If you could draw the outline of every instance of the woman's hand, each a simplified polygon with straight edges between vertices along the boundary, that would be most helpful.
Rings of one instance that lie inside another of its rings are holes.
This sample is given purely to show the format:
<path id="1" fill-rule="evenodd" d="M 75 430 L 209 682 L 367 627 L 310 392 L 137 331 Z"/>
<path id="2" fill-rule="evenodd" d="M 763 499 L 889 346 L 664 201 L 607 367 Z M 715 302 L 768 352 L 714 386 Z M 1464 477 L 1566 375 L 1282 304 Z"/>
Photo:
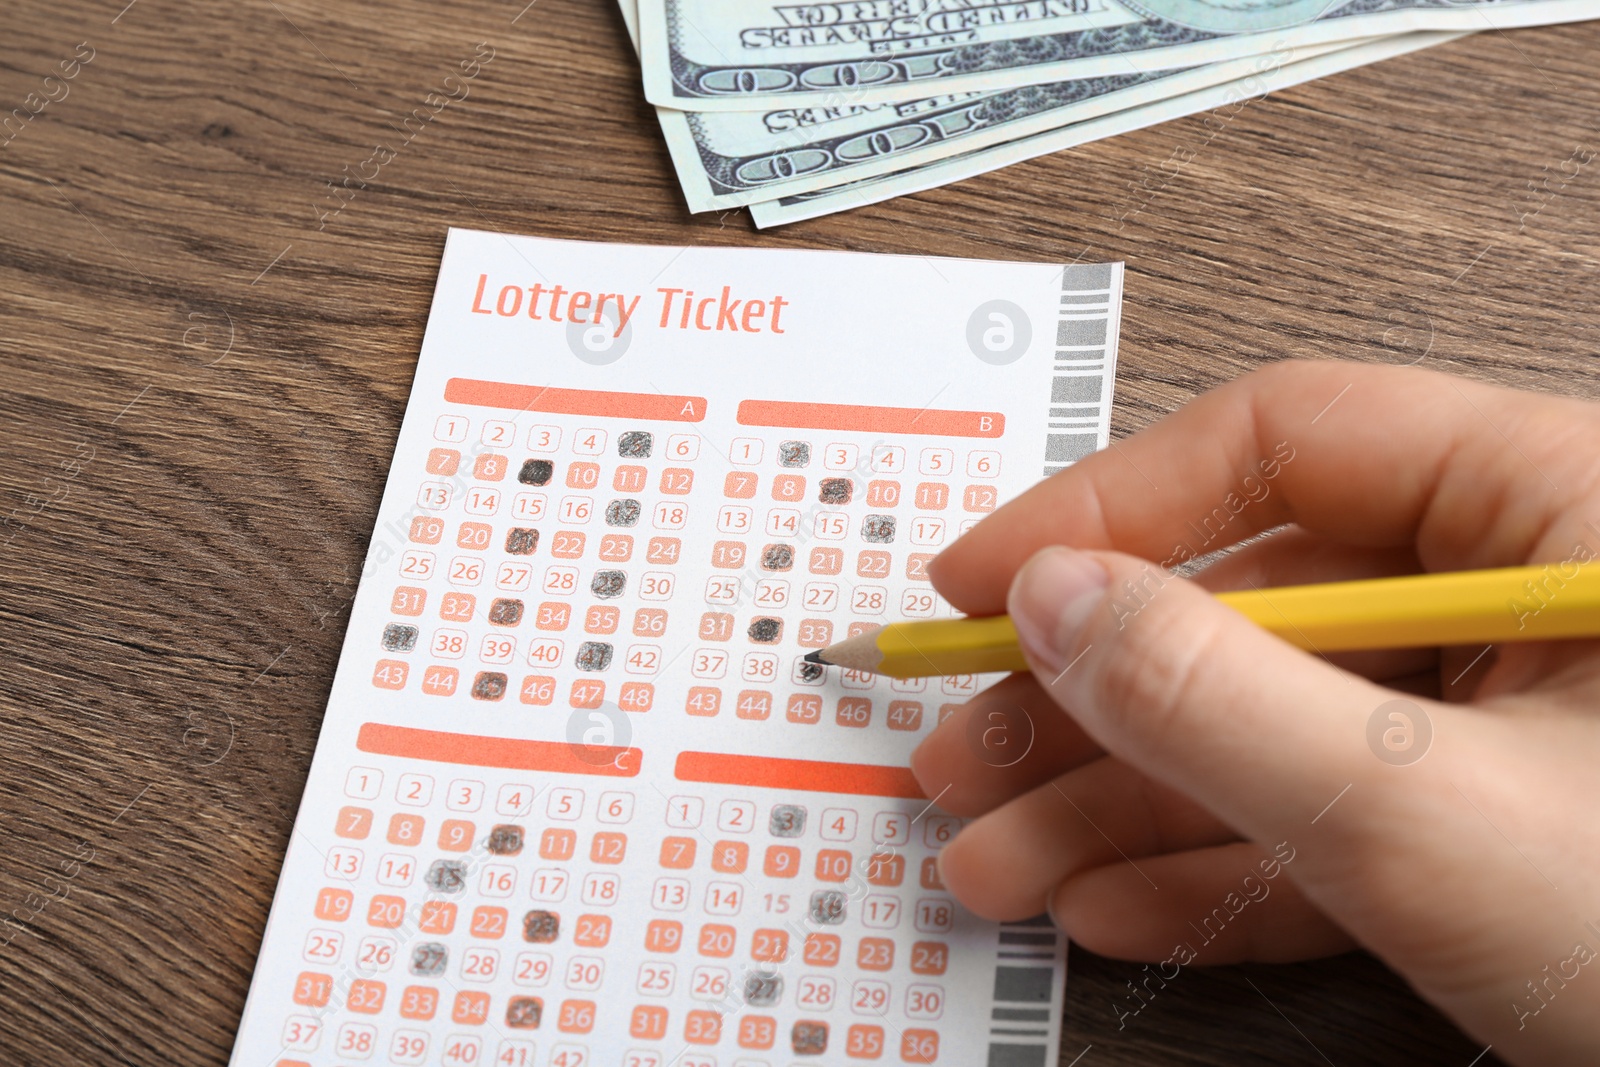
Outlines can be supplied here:
<path id="1" fill-rule="evenodd" d="M 960 609 L 979 616 L 1010 610 L 1033 667 L 977 697 L 922 743 L 912 763 L 926 794 L 970 822 L 940 860 L 945 885 L 976 913 L 1009 920 L 1047 911 L 1075 942 L 1108 956 L 1152 962 L 1167 980 L 1186 965 L 1305 959 L 1363 945 L 1407 978 L 1421 994 L 1511 1062 L 1600 1063 L 1600 641 L 1574 641 L 1316 656 L 1279 642 L 1204 591 L 1547 562 L 1549 580 L 1507 611 L 1533 612 L 1557 597 L 1576 564 L 1600 557 L 1600 405 L 1510 391 L 1427 372 L 1337 363 L 1287 363 L 1236 381 L 1038 486 L 987 519 L 933 562 L 934 585 Z M 1284 525 L 1185 581 L 1168 568 Z"/>

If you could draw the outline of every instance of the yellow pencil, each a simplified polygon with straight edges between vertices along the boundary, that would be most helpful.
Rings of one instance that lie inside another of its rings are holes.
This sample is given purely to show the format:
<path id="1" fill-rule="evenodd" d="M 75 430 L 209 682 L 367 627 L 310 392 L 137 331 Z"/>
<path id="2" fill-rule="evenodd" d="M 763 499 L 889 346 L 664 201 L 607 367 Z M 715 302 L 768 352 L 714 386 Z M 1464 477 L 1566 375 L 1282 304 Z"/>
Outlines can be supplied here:
<path id="1" fill-rule="evenodd" d="M 1219 593 L 1216 598 L 1290 644 L 1319 653 L 1365 649 L 1445 646 L 1600 636 L 1600 563 L 1585 566 L 1570 562 L 1523 567 L 1423 575 Z M 1028 669 L 1013 625 L 1007 616 L 894 623 L 806 655 L 808 661 L 903 678 Z"/>

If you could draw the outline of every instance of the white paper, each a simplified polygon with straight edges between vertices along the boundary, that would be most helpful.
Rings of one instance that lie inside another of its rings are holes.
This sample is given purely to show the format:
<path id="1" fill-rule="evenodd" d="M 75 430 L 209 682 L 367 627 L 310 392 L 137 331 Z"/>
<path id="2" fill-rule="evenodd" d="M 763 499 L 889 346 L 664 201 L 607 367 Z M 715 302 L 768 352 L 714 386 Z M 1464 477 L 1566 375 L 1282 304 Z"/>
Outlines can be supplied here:
<path id="1" fill-rule="evenodd" d="M 920 575 L 923 562 L 998 503 L 1106 442 L 1121 299 L 1121 265 L 1051 265 L 836 253 L 604 245 L 453 230 L 448 239 L 416 377 L 232 1063 L 239 1067 L 372 1063 L 566 1067 L 779 1067 L 880 1062 L 1031 1067 L 1056 1063 L 1066 945 L 1047 924 L 997 926 L 963 912 L 939 886 L 933 860 L 960 823 L 916 794 L 906 764 L 913 746 L 984 679 L 905 681 L 802 674 L 801 656 L 858 625 L 951 612 Z"/>

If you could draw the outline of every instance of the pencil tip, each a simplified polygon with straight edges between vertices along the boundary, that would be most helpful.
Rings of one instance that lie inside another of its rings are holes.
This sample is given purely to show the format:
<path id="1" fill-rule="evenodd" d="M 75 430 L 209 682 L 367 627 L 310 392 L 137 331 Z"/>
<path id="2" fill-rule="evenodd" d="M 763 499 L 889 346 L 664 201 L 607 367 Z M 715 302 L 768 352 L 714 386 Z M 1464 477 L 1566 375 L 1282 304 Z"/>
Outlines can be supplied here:
<path id="1" fill-rule="evenodd" d="M 806 662 L 824 665 L 830 665 L 829 662 L 822 657 L 822 650 L 815 650 L 805 655 L 802 659 Z"/>

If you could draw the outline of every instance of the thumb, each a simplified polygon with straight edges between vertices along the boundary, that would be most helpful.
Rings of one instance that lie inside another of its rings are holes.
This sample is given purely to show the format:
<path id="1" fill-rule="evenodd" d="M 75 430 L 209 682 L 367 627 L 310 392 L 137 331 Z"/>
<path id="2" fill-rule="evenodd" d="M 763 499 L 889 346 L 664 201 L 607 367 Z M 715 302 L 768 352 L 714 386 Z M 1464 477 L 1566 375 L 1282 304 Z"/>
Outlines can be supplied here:
<path id="1" fill-rule="evenodd" d="M 1372 710 L 1393 694 L 1274 638 L 1197 586 L 1152 563 L 1121 554 L 1052 547 L 1033 555 L 1014 578 L 1007 605 L 1031 665 L 1044 688 L 1102 748 L 1152 778 L 1185 793 L 1242 833 L 1261 842 L 1276 842 L 1301 831 L 1344 786 L 1374 773 L 1375 760 L 1366 743 L 1366 724 Z"/>

